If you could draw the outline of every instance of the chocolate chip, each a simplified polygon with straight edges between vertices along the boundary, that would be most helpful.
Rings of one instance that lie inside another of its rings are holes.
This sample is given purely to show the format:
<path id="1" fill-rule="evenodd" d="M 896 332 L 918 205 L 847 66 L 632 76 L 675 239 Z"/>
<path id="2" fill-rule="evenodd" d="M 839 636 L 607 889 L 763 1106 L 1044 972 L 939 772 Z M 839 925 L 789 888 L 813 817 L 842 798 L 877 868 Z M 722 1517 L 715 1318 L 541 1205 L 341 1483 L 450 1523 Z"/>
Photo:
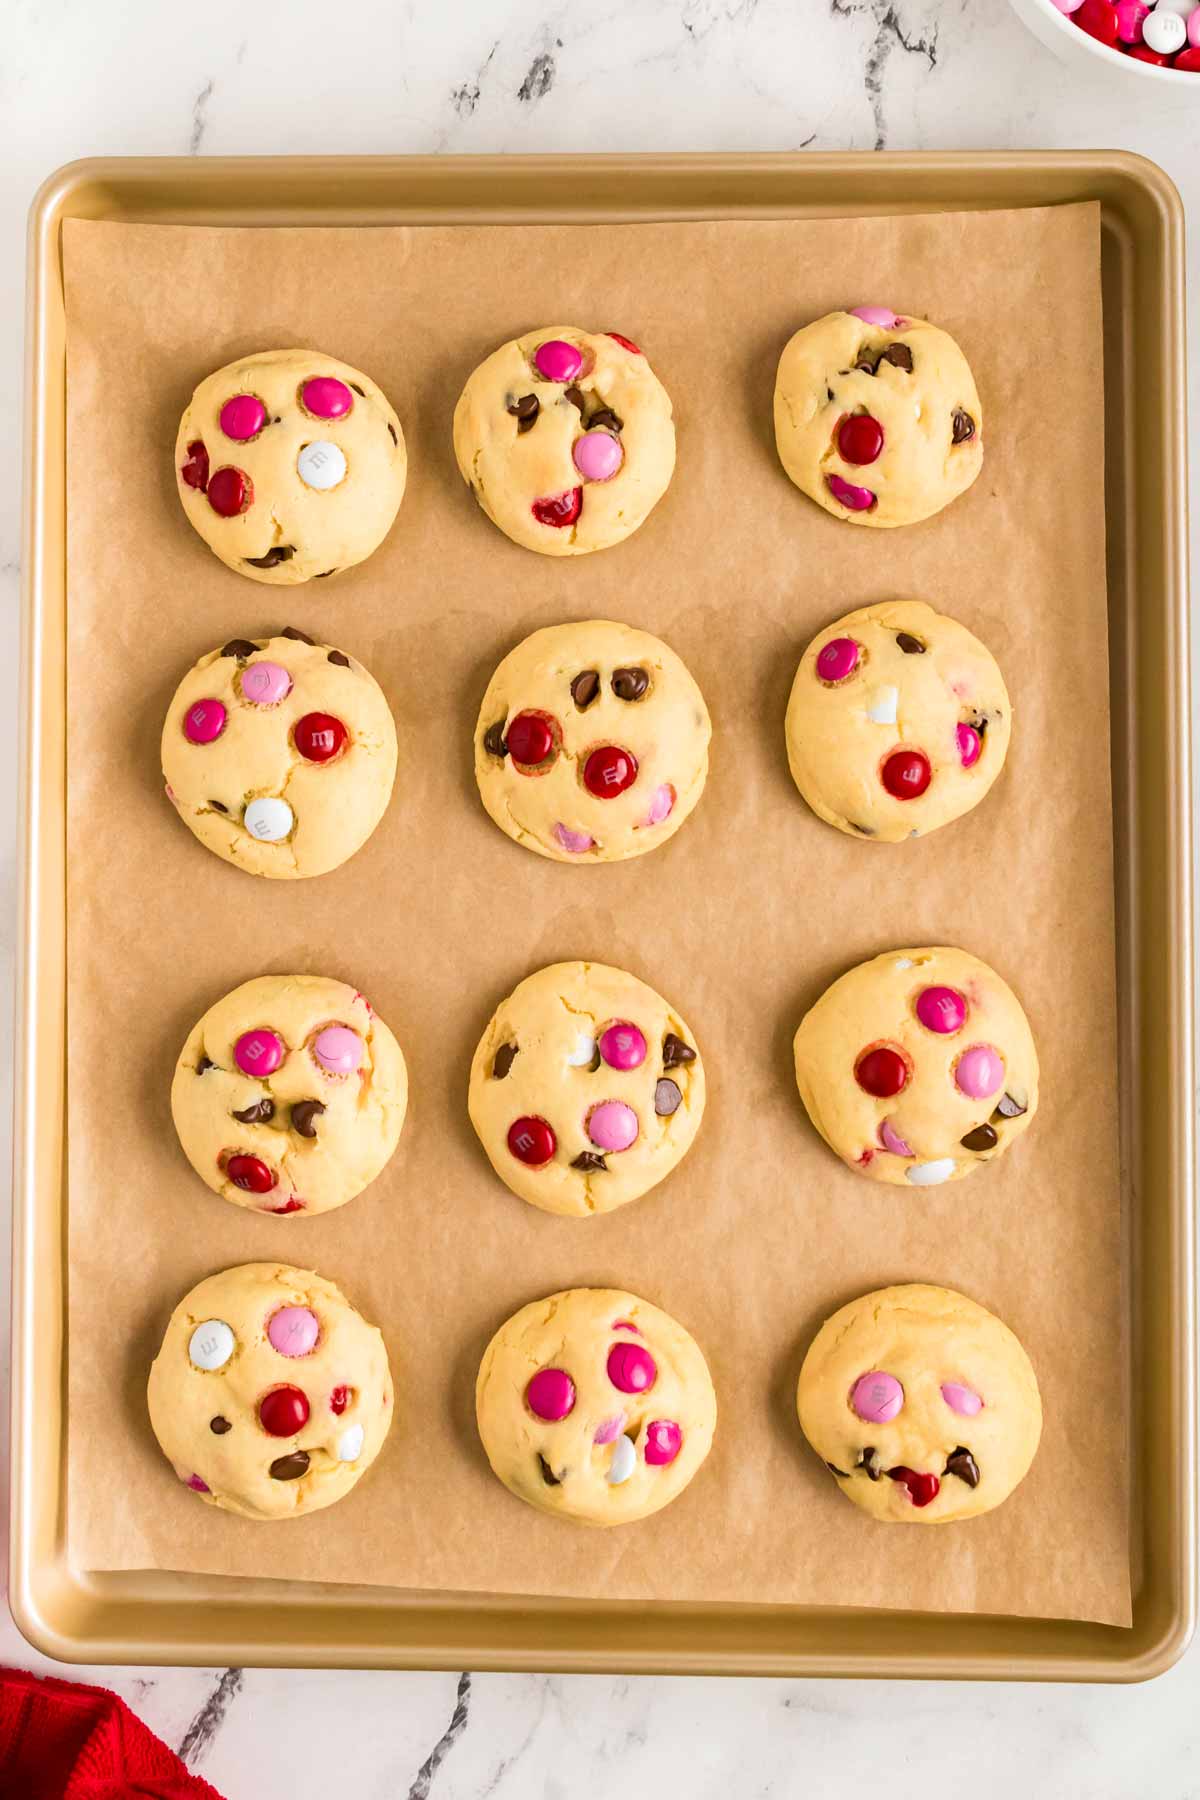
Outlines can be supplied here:
<path id="1" fill-rule="evenodd" d="M 832 1462 L 826 1460 L 826 1467 L 837 1476 L 843 1478 L 848 1478 L 847 1473 L 839 1468 Z"/>
<path id="2" fill-rule="evenodd" d="M 315 640 L 298 628 L 287 626 L 281 631 L 280 635 L 289 640 L 301 642 L 310 646 L 315 646 Z"/>
<path id="3" fill-rule="evenodd" d="M 273 546 L 264 556 L 242 559 L 250 565 L 264 569 L 269 569 L 289 560 L 295 555 L 295 546 L 287 545 Z"/>
<path id="4" fill-rule="evenodd" d="M 581 389 L 576 384 L 565 389 L 564 394 L 565 399 L 575 406 L 582 415 L 585 411 L 586 403 L 585 397 Z"/>
<path id="5" fill-rule="evenodd" d="M 506 1078 L 518 1053 L 519 1046 L 514 1043 L 507 1043 L 498 1049 L 493 1060 L 492 1075 L 493 1079 L 502 1079 Z"/>
<path id="6" fill-rule="evenodd" d="M 248 640 L 235 639 L 228 642 L 222 649 L 220 653 L 221 657 L 234 657 L 241 661 L 258 653 L 260 646 Z"/>
<path id="7" fill-rule="evenodd" d="M 865 353 L 854 365 L 855 370 L 873 376 L 876 371 L 876 364 Z"/>
<path id="8" fill-rule="evenodd" d="M 349 668 L 351 665 L 349 657 L 339 650 L 331 650 L 328 655 L 327 659 L 329 663 L 342 667 Z"/>
<path id="9" fill-rule="evenodd" d="M 657 1081 L 655 1089 L 655 1111 L 658 1116 L 671 1116 L 681 1104 L 682 1097 L 681 1090 L 673 1080 L 664 1077 Z"/>
<path id="10" fill-rule="evenodd" d="M 292 1104 L 290 1117 L 292 1129 L 306 1138 L 313 1139 L 317 1136 L 315 1120 L 326 1112 L 325 1104 L 313 1099 L 306 1099 Z"/>
<path id="11" fill-rule="evenodd" d="M 215 799 L 210 799 L 207 803 L 211 808 L 223 814 L 227 814 L 229 810 L 225 804 Z"/>
<path id="12" fill-rule="evenodd" d="M 485 750 L 491 755 L 501 758 L 505 757 L 507 753 L 507 747 L 504 737 L 504 721 L 500 720 L 488 728 L 483 740 Z"/>
<path id="13" fill-rule="evenodd" d="M 199 1059 L 196 1068 L 196 1074 L 201 1075 L 216 1065 L 206 1055 L 202 1055 Z"/>
<path id="14" fill-rule="evenodd" d="M 829 403 L 833 403 L 835 398 L 834 391 L 831 387 L 827 387 L 827 399 Z"/>
<path id="15" fill-rule="evenodd" d="M 927 647 L 923 642 L 908 632 L 902 632 L 897 635 L 897 645 L 905 655 L 924 654 Z"/>
<path id="16" fill-rule="evenodd" d="M 571 1163 L 571 1167 L 584 1172 L 607 1171 L 607 1165 L 603 1155 L 595 1152 L 586 1151 L 579 1154 Z"/>
<path id="17" fill-rule="evenodd" d="M 210 1419 L 210 1430 L 217 1435 L 224 1435 L 232 1429 L 231 1422 L 220 1414 Z"/>
<path id="18" fill-rule="evenodd" d="M 634 666 L 621 668 L 614 670 L 611 680 L 612 689 L 616 696 L 626 702 L 635 702 L 641 699 L 648 689 L 650 680 L 648 672 L 643 668 Z"/>
<path id="19" fill-rule="evenodd" d="M 395 428 L 389 421 L 387 427 L 387 428 L 392 438 L 393 443 L 398 446 L 399 439 Z"/>
<path id="20" fill-rule="evenodd" d="M 908 345 L 903 343 L 892 343 L 882 353 L 879 361 L 886 361 L 901 370 L 911 373 L 913 368 L 912 352 Z"/>
<path id="21" fill-rule="evenodd" d="M 880 1480 L 881 1472 L 876 1463 L 876 1449 L 872 1446 L 863 1447 L 860 1457 L 858 1466 L 864 1468 L 872 1481 Z"/>
<path id="22" fill-rule="evenodd" d="M 548 1485 L 560 1485 L 560 1478 L 555 1475 L 544 1457 L 539 1452 L 538 1459 L 543 1480 Z"/>
<path id="23" fill-rule="evenodd" d="M 611 408 L 603 407 L 595 412 L 588 421 L 588 430 L 601 428 L 617 433 L 623 429 L 623 421 Z"/>
<path id="24" fill-rule="evenodd" d="M 299 1479 L 307 1472 L 310 1458 L 306 1452 L 300 1450 L 288 1454 L 272 1462 L 269 1469 L 270 1476 L 276 1480 L 285 1481 Z"/>
<path id="25" fill-rule="evenodd" d="M 688 1064 L 696 1060 L 697 1052 L 674 1033 L 668 1033 L 663 1040 L 663 1067 L 667 1069 Z"/>
<path id="26" fill-rule="evenodd" d="M 970 440 L 975 435 L 975 423 L 970 414 L 961 408 L 955 410 L 952 419 L 952 444 L 957 445 Z"/>
<path id="27" fill-rule="evenodd" d="M 958 1446 L 948 1460 L 944 1474 L 956 1476 L 966 1482 L 969 1487 L 974 1488 L 978 1485 L 980 1475 L 978 1467 L 971 1453 L 964 1447 Z"/>
<path id="28" fill-rule="evenodd" d="M 357 383 L 352 382 L 348 384 L 357 394 L 364 398 L 366 397 L 365 392 Z"/>
<path id="29" fill-rule="evenodd" d="M 319 579 L 324 579 L 337 573 L 338 572 L 336 568 L 318 573 L 314 578 Z"/>
<path id="30" fill-rule="evenodd" d="M 989 1150 L 995 1147 L 998 1141 L 997 1134 L 990 1124 L 985 1122 L 976 1127 L 960 1140 L 962 1147 L 979 1152 Z"/>
<path id="31" fill-rule="evenodd" d="M 240 1122 L 248 1124 L 267 1123 L 275 1116 L 275 1103 L 267 1096 L 243 1110 L 233 1111 L 232 1116 Z"/>
<path id="32" fill-rule="evenodd" d="M 511 402 L 507 408 L 508 413 L 518 419 L 518 433 L 521 434 L 533 428 L 540 413 L 540 403 L 537 395 L 527 394 Z"/>
<path id="33" fill-rule="evenodd" d="M 996 1107 L 995 1113 L 1004 1118 L 1013 1118 L 1021 1116 L 1027 1111 L 1027 1105 L 1020 1104 L 1011 1094 L 1006 1092 Z"/>
<path id="34" fill-rule="evenodd" d="M 585 710 L 595 699 L 599 693 L 600 678 L 597 670 L 591 669 L 580 672 L 572 681 L 570 689 L 573 701 L 580 711 Z"/>

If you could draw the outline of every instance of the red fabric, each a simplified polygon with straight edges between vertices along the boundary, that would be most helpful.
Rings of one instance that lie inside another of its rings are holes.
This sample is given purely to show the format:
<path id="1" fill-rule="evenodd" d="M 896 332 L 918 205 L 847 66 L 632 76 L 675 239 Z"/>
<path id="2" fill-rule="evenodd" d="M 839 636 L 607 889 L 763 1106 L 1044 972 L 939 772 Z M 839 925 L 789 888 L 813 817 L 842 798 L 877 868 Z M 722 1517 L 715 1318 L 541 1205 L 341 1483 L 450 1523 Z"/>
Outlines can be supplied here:
<path id="1" fill-rule="evenodd" d="M 0 1795 L 5 1800 L 222 1800 L 209 1783 L 189 1772 L 179 1758 L 135 1716 L 119 1697 L 103 1689 L 0 1667 Z"/>

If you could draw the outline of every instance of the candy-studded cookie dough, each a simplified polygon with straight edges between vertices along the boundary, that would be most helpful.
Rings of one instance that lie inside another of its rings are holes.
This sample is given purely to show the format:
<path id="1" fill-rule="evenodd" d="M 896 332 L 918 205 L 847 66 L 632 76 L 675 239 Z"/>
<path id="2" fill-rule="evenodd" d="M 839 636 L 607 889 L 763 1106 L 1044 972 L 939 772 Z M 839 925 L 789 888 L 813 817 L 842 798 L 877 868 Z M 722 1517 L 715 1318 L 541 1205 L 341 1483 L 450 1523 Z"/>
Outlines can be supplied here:
<path id="1" fill-rule="evenodd" d="M 397 754 L 395 726 L 384 695 L 369 672 L 340 649 L 317 643 L 292 627 L 265 640 L 235 639 L 202 658 L 181 682 L 169 708 L 162 735 L 162 762 L 167 794 L 186 824 L 207 848 L 250 873 L 284 879 L 320 875 L 339 866 L 367 841 L 386 809 L 395 776 Z"/>
<path id="2" fill-rule="evenodd" d="M 671 401 L 639 348 L 620 334 L 556 326 L 531 332 L 493 352 L 471 375 L 455 409 L 453 432 L 458 468 L 484 511 L 514 542 L 547 555 L 577 555 L 615 545 L 639 527 L 668 487 L 674 464 L 675 448 Z"/>
<path id="3" fill-rule="evenodd" d="M 690 1027 L 651 987 L 623 971 L 597 963 L 573 962 L 550 966 L 525 979 L 494 1013 L 472 1060 L 468 1101 L 471 1119 L 496 1172 L 516 1195 L 547 1211 L 578 1216 L 610 1211 L 646 1193 L 683 1158 L 698 1130 L 704 1107 L 704 1071 Z"/>
<path id="4" fill-rule="evenodd" d="M 209 1504 L 254 1519 L 290 1518 L 328 1506 L 346 1495 L 377 1456 L 388 1433 L 394 1403 L 385 1342 L 331 1282 L 312 1272 L 270 1262 L 235 1267 L 201 1281 L 176 1307 L 149 1375 L 148 1404 L 154 1434 L 180 1480 Z"/>
<path id="5" fill-rule="evenodd" d="M 632 1522 L 660 1509 L 682 1492 L 708 1454 L 716 1425 L 716 1398 L 705 1359 L 692 1337 L 668 1314 L 625 1291 L 577 1288 L 526 1305 L 501 1327 L 486 1350 L 477 1379 L 476 1404 L 479 1433 L 493 1471 L 510 1491 L 537 1508 L 580 1523 L 604 1526 Z"/>
<path id="6" fill-rule="evenodd" d="M 913 1284 L 870 1293 L 841 1308 L 822 1327 L 807 1353 L 799 1377 L 797 1401 L 801 1430 L 849 1499 L 878 1519 L 891 1522 L 942 1523 L 984 1514 L 1004 1501 L 1027 1473 L 1038 1447 L 1043 1413 L 1036 1377 L 1025 1350 L 1010 1329 L 976 1302 L 943 1287 Z"/>
<path id="7" fill-rule="evenodd" d="M 799 330 L 785 347 L 779 365 L 775 395 L 775 428 L 779 456 L 790 479 L 828 512 L 848 522 L 879 527 L 907 525 L 930 517 L 963 492 L 976 480 L 983 458 L 982 411 L 974 380 L 961 349 L 943 329 L 919 319 L 898 316 L 888 307 L 870 305 L 828 315 Z"/>
<path id="8" fill-rule="evenodd" d="M 209 1009 L 190 1034 L 177 1063 L 171 1094 L 172 1112 L 182 1147 L 194 1169 L 213 1191 L 237 1205 L 285 1216 L 330 1211 L 356 1196 L 379 1174 L 395 1150 L 405 1119 L 408 1074 L 399 1044 L 362 995 L 344 982 L 317 976 L 262 976 L 244 983 Z"/>
<path id="9" fill-rule="evenodd" d="M 801 794 L 819 817 L 849 835 L 879 842 L 895 842 L 934 830 L 979 804 L 1002 769 L 1008 748 L 1013 710 L 1000 672 L 988 649 L 963 626 L 916 600 L 879 603 L 848 615 L 818 634 L 801 659 L 787 710 L 786 737 L 790 768 Z"/>
<path id="10" fill-rule="evenodd" d="M 662 640 L 618 623 L 594 620 L 540 629 L 517 646 L 500 664 L 485 693 L 475 732 L 475 770 L 481 798 L 490 816 L 513 840 L 554 860 L 577 863 L 617 861 L 652 850 L 676 832 L 700 799 L 707 773 L 710 720 L 702 695 L 681 659 Z"/>
<path id="11" fill-rule="evenodd" d="M 844 1162 L 870 1180 L 924 1188 L 962 1178 L 1003 1154 L 1031 1123 L 1038 1103 L 1038 1058 L 1024 1010 L 1010 988 L 987 964 L 959 949 L 941 947 L 890 951 L 856 967 L 835 981 L 801 1022 L 794 1042 L 796 1079 L 814 1127 Z"/>
<path id="12" fill-rule="evenodd" d="M 282 586 L 330 575 L 361 562 L 377 548 L 392 525 L 404 494 L 407 464 L 401 422 L 382 391 L 362 372 L 316 351 L 290 350 L 254 354 L 213 373 L 197 387 L 180 423 L 175 458 L 179 493 L 189 520 L 216 555 L 231 568 L 255 580 Z"/>

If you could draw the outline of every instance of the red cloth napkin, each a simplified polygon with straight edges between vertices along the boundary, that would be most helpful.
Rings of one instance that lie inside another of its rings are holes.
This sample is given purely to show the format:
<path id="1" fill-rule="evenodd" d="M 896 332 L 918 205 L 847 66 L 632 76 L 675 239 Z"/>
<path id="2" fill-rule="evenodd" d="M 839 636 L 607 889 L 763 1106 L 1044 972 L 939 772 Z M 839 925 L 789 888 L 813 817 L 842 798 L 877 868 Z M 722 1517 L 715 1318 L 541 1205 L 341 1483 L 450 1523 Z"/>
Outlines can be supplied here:
<path id="1" fill-rule="evenodd" d="M 189 1772 L 178 1756 L 141 1722 L 118 1696 L 106 1690 L 0 1667 L 0 1795 L 5 1800 L 171 1800 L 222 1800 L 216 1790 L 200 1777 Z"/>

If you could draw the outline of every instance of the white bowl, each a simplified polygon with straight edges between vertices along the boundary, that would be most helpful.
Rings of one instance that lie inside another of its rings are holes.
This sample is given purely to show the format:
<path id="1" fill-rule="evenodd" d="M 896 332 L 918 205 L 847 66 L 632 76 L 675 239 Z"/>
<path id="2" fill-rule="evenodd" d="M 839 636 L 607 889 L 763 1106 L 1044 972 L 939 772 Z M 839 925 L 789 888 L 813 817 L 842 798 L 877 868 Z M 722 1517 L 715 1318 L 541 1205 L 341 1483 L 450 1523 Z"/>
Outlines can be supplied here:
<path id="1" fill-rule="evenodd" d="M 1158 84 L 1158 99 L 1187 101 L 1189 86 L 1194 98 L 1200 102 L 1200 71 L 1192 72 L 1147 63 L 1102 44 L 1074 23 L 1072 18 L 1060 12 L 1051 0 L 1010 0 L 1011 7 L 1025 25 L 1061 60 L 1089 70 L 1102 78 L 1132 81 L 1141 80 Z"/>

